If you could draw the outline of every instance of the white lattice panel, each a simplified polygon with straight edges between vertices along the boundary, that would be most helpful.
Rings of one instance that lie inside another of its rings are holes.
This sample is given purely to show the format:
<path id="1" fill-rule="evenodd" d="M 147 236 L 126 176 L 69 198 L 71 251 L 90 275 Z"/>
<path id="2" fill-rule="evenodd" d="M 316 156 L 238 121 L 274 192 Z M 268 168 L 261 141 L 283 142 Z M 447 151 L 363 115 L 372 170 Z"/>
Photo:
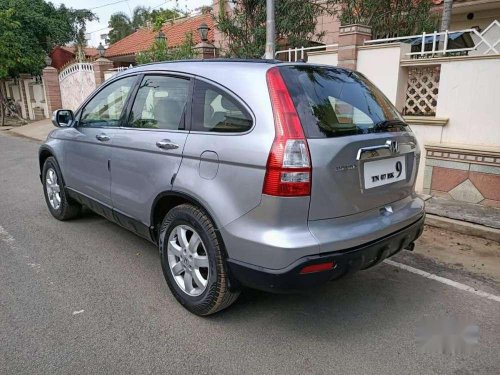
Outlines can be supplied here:
<path id="1" fill-rule="evenodd" d="M 471 35 L 475 43 L 475 50 L 470 53 L 471 55 L 492 54 L 500 54 L 500 22 L 497 20 L 495 20 L 486 28 L 481 32 L 476 32 Z"/>
<path id="2" fill-rule="evenodd" d="M 422 116 L 435 116 L 439 90 L 440 66 L 435 66 L 433 67 L 409 67 L 409 73 L 404 112 L 405 115 Z"/>

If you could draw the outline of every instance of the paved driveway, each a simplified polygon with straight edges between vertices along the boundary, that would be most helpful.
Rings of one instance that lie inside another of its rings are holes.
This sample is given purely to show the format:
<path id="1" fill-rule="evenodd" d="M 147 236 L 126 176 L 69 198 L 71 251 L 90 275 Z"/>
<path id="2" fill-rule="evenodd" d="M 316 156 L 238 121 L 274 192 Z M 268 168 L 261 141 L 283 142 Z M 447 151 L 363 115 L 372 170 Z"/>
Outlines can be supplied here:
<path id="1" fill-rule="evenodd" d="M 164 281 L 156 247 L 90 212 L 78 220 L 62 223 L 52 219 L 46 208 L 38 178 L 37 153 L 38 144 L 32 141 L 0 134 L 0 373 L 66 374 L 71 373 L 177 373 L 269 374 L 273 373 L 302 374 L 362 373 L 405 374 L 498 374 L 500 370 L 500 303 L 385 263 L 311 292 L 293 295 L 273 295 L 255 291 L 245 291 L 235 305 L 218 315 L 203 319 L 188 313 L 172 297 Z M 454 354 L 422 353 L 416 342 L 417 330 L 422 321 L 430 318 L 465 319 L 479 326 L 479 343 L 471 353 Z M 500 296 L 499 285 L 441 267 L 407 252 L 392 259 L 454 280 Z"/>

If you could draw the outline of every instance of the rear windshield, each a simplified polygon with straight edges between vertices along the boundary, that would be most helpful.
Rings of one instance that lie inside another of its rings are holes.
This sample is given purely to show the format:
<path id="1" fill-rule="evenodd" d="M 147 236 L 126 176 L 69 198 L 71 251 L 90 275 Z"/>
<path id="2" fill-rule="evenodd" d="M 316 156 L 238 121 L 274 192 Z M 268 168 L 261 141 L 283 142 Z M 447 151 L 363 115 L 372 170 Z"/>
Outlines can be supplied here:
<path id="1" fill-rule="evenodd" d="M 331 67 L 305 66 L 282 66 L 280 70 L 293 100 L 305 132 L 308 138 L 326 138 L 369 133 L 407 131 L 408 127 L 396 109 L 379 89 L 359 73 Z"/>

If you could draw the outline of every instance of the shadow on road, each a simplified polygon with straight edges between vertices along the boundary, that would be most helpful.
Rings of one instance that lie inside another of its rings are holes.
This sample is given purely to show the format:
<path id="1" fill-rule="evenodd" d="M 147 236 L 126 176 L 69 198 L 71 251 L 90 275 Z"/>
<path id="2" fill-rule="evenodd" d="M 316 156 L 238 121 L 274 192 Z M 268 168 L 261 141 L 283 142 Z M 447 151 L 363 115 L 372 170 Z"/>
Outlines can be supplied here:
<path id="1" fill-rule="evenodd" d="M 261 327 L 271 327 L 278 330 L 290 330 L 310 338 L 330 340 L 334 337 L 351 336 L 368 332 L 366 331 L 378 332 L 385 330 L 392 330 L 396 327 L 406 327 L 405 331 L 411 335 L 418 320 L 422 319 L 430 309 L 429 305 L 439 304 L 439 295 L 444 292 L 425 279 L 415 280 L 415 276 L 382 264 L 371 269 L 326 284 L 321 287 L 292 294 L 272 294 L 255 290 L 245 289 L 238 300 L 233 306 L 209 319 L 225 328 L 232 325 L 237 329 L 242 326 Z"/>
<path id="2" fill-rule="evenodd" d="M 231 330 L 235 334 L 239 331 L 244 335 L 254 336 L 265 335 L 269 329 L 284 332 L 290 331 L 315 340 L 328 340 L 371 332 L 375 333 L 386 330 L 404 329 L 406 335 L 413 336 L 417 322 L 432 311 L 440 310 L 439 314 L 446 314 L 445 304 L 453 290 L 446 289 L 439 284 L 385 264 L 381 264 L 372 268 L 326 284 L 320 287 L 291 294 L 273 294 L 245 288 L 236 303 L 227 309 L 207 318 L 198 318 L 184 311 L 171 295 L 164 280 L 152 280 L 158 273 L 160 263 L 156 247 L 119 226 L 86 209 L 80 219 L 73 221 L 80 226 L 85 223 L 93 228 L 97 228 L 107 237 L 118 238 L 117 249 L 108 251 L 136 253 L 140 251 L 147 257 L 148 261 L 138 277 L 147 279 L 160 290 L 153 293 L 166 296 L 167 300 L 156 302 L 159 314 L 182 314 L 192 322 L 202 319 L 199 323 Z M 138 272 L 132 269 L 122 269 L 123 274 Z"/>
<path id="3" fill-rule="evenodd" d="M 89 222 L 97 220 L 105 220 L 103 217 L 88 208 L 84 206 L 83 207 L 82 211 L 80 215 L 75 221 L 82 222 Z"/>

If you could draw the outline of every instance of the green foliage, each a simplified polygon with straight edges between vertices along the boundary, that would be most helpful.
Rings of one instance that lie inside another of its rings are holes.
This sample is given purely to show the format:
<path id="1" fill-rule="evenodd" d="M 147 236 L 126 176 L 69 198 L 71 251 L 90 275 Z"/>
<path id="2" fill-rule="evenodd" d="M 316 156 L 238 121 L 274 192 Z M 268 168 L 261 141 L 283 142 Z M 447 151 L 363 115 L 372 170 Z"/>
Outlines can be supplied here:
<path id="1" fill-rule="evenodd" d="M 169 51 L 171 60 L 175 60 L 190 59 L 195 58 L 195 52 L 194 48 L 195 44 L 192 32 L 189 32 L 185 34 L 183 42 L 180 46 L 174 48 Z"/>
<path id="2" fill-rule="evenodd" d="M 109 33 L 109 42 L 112 44 L 133 33 L 137 28 L 144 27 L 149 23 L 153 25 L 164 24 L 167 20 L 171 20 L 185 15 L 181 11 L 173 9 L 159 9 L 151 10 L 149 7 L 139 6 L 134 8 L 132 18 L 122 12 L 113 13 L 107 25 L 112 29 Z"/>
<path id="3" fill-rule="evenodd" d="M 29 61 L 29 57 L 23 54 L 24 50 L 21 45 L 17 41 L 17 34 L 20 28 L 20 23 L 13 20 L 14 9 L 0 11 L 0 79 L 7 77 L 12 70 L 14 70 L 17 64 L 25 64 Z M 27 59 L 28 61 L 23 61 Z"/>
<path id="4" fill-rule="evenodd" d="M 164 22 L 170 20 L 171 20 L 182 17 L 187 15 L 187 14 L 177 9 L 165 9 L 159 8 L 161 9 L 153 10 L 150 14 L 150 20 L 153 24 L 157 23 L 157 19 L 160 18 L 164 20 Z"/>
<path id="5" fill-rule="evenodd" d="M 52 3 L 48 3 L 43 0 L 0 0 L 0 79 L 10 76 L 15 76 L 21 73 L 38 74 L 43 67 L 45 54 L 50 52 L 54 45 L 61 45 L 72 41 L 80 43 L 85 32 L 85 22 L 95 19 L 95 15 L 87 10 L 76 10 L 68 8 L 62 5 L 56 8 Z"/>
<path id="6" fill-rule="evenodd" d="M 131 26 L 135 29 L 136 29 L 142 26 L 145 26 L 148 20 L 149 22 L 150 18 L 150 9 L 147 7 L 142 6 L 138 6 L 134 8 L 132 17 Z"/>
<path id="7" fill-rule="evenodd" d="M 136 62 L 139 64 L 143 64 L 155 62 L 176 60 L 191 59 L 195 57 L 194 42 L 192 33 L 186 33 L 183 42 L 180 46 L 173 48 L 168 48 L 167 39 L 159 40 L 155 40 L 153 44 L 149 50 L 136 54 Z"/>
<path id="8" fill-rule="evenodd" d="M 116 42 L 133 33 L 134 31 L 131 20 L 124 12 L 119 12 L 111 15 L 109 22 L 108 20 L 108 25 L 111 29 L 108 35 L 109 41 L 112 44 Z"/>
<path id="9" fill-rule="evenodd" d="M 166 21 L 165 17 L 162 15 L 158 15 L 160 16 L 157 16 L 153 24 L 153 31 L 157 33 L 161 31 L 162 28 Z"/>
<path id="10" fill-rule="evenodd" d="M 86 22 L 94 20 L 98 18 L 91 11 L 84 9 L 78 9 L 76 10 L 72 10 L 68 15 L 72 21 L 72 24 L 76 26 L 75 32 L 74 39 L 73 37 L 74 42 L 77 47 L 79 60 L 85 59 L 85 55 L 83 49 L 86 45 Z"/>
<path id="11" fill-rule="evenodd" d="M 318 18 L 325 15 L 338 16 L 343 25 L 356 23 L 370 25 L 375 37 L 399 35 L 410 35 L 424 31 L 433 31 L 436 26 L 436 19 L 431 12 L 432 1 L 426 0 L 326 0 L 321 1 L 287 0 L 280 0 L 275 3 L 276 46 L 285 47 L 298 47 L 311 45 L 311 41 L 321 41 L 323 34 L 315 31 Z M 224 0 L 220 0 L 220 8 L 215 15 L 218 29 L 227 36 L 227 51 L 222 52 L 231 57 L 258 58 L 262 57 L 265 50 L 266 28 L 266 0 L 237 0 L 231 15 L 224 14 Z"/>
<path id="12" fill-rule="evenodd" d="M 218 29 L 227 36 L 228 50 L 224 53 L 230 57 L 259 58 L 265 53 L 266 30 L 266 0 L 238 0 L 230 17 L 226 15 L 222 7 L 215 16 Z M 334 0 L 315 1 L 293 0 L 281 0 L 275 2 L 275 24 L 277 45 L 304 46 L 310 45 L 312 40 L 319 41 L 324 35 L 315 31 L 318 17 L 328 14 L 335 15 Z"/>
<path id="13" fill-rule="evenodd" d="M 168 60 L 168 47 L 166 39 L 162 40 L 157 40 L 155 39 L 154 43 L 147 51 L 141 52 L 136 55 L 136 62 L 139 64 L 143 64 L 160 61 Z"/>
<path id="14" fill-rule="evenodd" d="M 432 2 L 427 0 L 336 0 L 342 10 L 340 18 L 342 24 L 364 24 L 372 26 L 372 35 L 377 38 L 391 36 L 401 36 L 417 34 L 426 31 L 434 31 L 437 24 L 437 19 L 431 12 Z"/>

